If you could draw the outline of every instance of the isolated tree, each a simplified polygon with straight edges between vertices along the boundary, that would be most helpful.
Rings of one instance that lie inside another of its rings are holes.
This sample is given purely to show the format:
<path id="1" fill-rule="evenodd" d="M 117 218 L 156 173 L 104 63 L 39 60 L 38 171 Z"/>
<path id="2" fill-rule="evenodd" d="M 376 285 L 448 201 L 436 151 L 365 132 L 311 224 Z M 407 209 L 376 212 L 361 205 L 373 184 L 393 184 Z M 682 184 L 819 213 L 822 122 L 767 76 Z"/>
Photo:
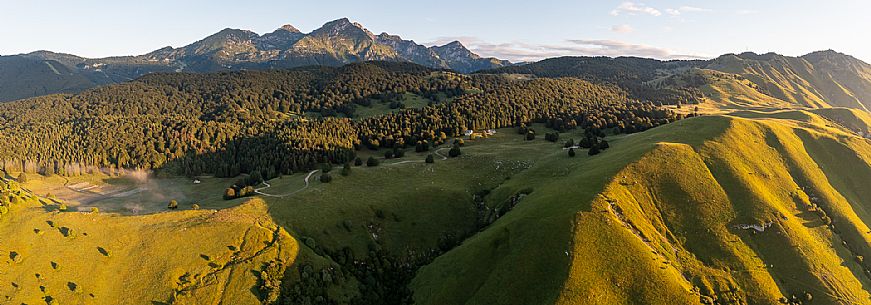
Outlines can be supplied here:
<path id="1" fill-rule="evenodd" d="M 594 145 L 589 149 L 588 154 L 588 155 L 592 156 L 596 155 L 600 153 L 600 149 L 599 149 L 598 145 Z"/>
<path id="2" fill-rule="evenodd" d="M 361 166 L 363 163 L 362 159 L 360 157 L 356 157 L 354 160 L 354 165 L 357 166 Z"/>
<path id="3" fill-rule="evenodd" d="M 367 166 L 370 167 L 374 167 L 379 165 L 379 161 L 375 158 L 371 156 L 367 159 Z"/>
<path id="4" fill-rule="evenodd" d="M 565 148 L 569 148 L 573 146 L 574 146 L 574 140 L 571 138 L 565 142 L 564 146 Z"/>
<path id="5" fill-rule="evenodd" d="M 394 156 L 394 154 L 392 150 L 387 150 L 389 151 L 386 151 L 384 155 L 385 159 L 392 159 Z"/>
<path id="6" fill-rule="evenodd" d="M 574 149 L 575 148 L 569 148 L 568 152 L 568 156 L 571 157 L 575 157 L 576 153 Z"/>
<path id="7" fill-rule="evenodd" d="M 434 163 L 434 158 L 433 154 L 428 154 L 425 160 L 425 163 L 430 163 L 430 164 Z"/>
<path id="8" fill-rule="evenodd" d="M 460 147 L 458 145 L 454 145 L 449 151 L 449 156 L 453 158 L 458 156 L 461 155 Z"/>
<path id="9" fill-rule="evenodd" d="M 526 136 L 526 140 L 530 141 L 535 139 L 535 132 L 531 129 L 527 131 Z"/>
<path id="10" fill-rule="evenodd" d="M 236 192 L 234 188 L 230 187 L 225 189 L 223 197 L 226 200 L 228 200 L 236 198 Z"/>
<path id="11" fill-rule="evenodd" d="M 325 183 L 330 183 L 332 180 L 332 176 L 326 172 L 319 177 L 320 182 Z"/>
<path id="12" fill-rule="evenodd" d="M 342 169 L 341 174 L 343 176 L 348 176 L 351 172 L 351 168 L 350 163 L 345 163 Z"/>
<path id="13" fill-rule="evenodd" d="M 169 203 L 167 208 L 173 210 L 177 209 L 178 207 L 178 202 L 175 200 L 171 200 Z"/>
<path id="14" fill-rule="evenodd" d="M 191 209 L 194 210 L 198 210 L 200 209 L 200 205 L 198 203 L 194 203 L 191 205 Z"/>
<path id="15" fill-rule="evenodd" d="M 329 173 L 332 169 L 333 168 L 331 163 L 327 162 L 321 165 L 321 171 L 324 173 Z"/>

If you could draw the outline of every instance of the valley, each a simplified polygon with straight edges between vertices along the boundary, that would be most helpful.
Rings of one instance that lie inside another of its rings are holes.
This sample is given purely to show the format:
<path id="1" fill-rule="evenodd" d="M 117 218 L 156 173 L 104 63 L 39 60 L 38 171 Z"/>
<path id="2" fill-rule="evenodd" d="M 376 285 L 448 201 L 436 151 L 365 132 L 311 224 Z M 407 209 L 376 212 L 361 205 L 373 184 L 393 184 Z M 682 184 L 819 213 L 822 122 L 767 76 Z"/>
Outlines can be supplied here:
<path id="1" fill-rule="evenodd" d="M 289 24 L 264 34 L 229 27 L 185 46 L 163 48 L 141 55 L 88 58 L 45 50 L 0 57 L 0 304 L 515 305 L 628 304 L 782 305 L 871 304 L 871 142 L 871 64 L 831 49 L 798 56 L 749 52 L 712 56 L 680 55 L 669 49 L 612 40 L 569 39 L 550 45 L 525 41 L 490 43 L 473 36 L 440 36 L 425 45 L 388 33 L 375 34 L 361 24 L 342 17 L 304 32 Z M 605 13 L 615 20 L 645 19 L 692 23 L 694 14 L 713 16 L 722 11 L 685 6 L 659 10 L 641 3 L 625 2 Z M 479 13 L 456 21 L 405 14 L 421 25 L 464 28 L 487 17 Z M 662 36 L 628 23 L 588 29 L 621 37 Z M 692 45 L 704 44 L 730 37 L 709 35 Z M 572 30 L 573 25 L 535 35 Z M 508 27 L 495 21 L 486 30 Z M 511 59 L 481 56 L 477 51 Z M 371 6 L 392 13 L 393 7 Z"/>

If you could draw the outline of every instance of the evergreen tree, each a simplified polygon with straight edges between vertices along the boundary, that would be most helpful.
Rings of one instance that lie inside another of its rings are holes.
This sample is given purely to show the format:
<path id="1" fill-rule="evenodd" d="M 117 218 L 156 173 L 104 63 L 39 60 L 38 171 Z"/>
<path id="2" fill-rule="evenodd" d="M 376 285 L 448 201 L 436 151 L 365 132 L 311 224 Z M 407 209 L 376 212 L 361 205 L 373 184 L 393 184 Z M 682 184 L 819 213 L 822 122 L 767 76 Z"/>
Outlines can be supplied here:
<path id="1" fill-rule="evenodd" d="M 568 156 L 571 157 L 575 157 L 576 154 L 574 148 L 569 148 L 568 152 Z"/>
<path id="2" fill-rule="evenodd" d="M 323 173 L 319 178 L 320 182 L 325 183 L 329 183 L 332 181 L 332 177 L 331 175 L 327 173 Z"/>
<path id="3" fill-rule="evenodd" d="M 588 154 L 589 156 L 593 156 L 598 154 L 600 153 L 600 149 L 599 149 L 598 145 L 594 145 L 589 149 Z"/>
<path id="4" fill-rule="evenodd" d="M 351 168 L 350 163 L 345 163 L 341 172 L 341 175 L 344 176 L 348 176 L 351 172 Z"/>
<path id="5" fill-rule="evenodd" d="M 456 157 L 457 157 L 462 154 L 461 153 L 459 145 L 454 145 L 449 151 L 449 157 L 453 158 Z"/>
<path id="6" fill-rule="evenodd" d="M 429 163 L 430 164 L 434 163 L 434 158 L 433 154 L 428 154 L 425 160 L 425 163 Z"/>
<path id="7" fill-rule="evenodd" d="M 370 167 L 374 167 L 379 165 L 379 161 L 375 158 L 370 156 L 367 160 L 367 166 Z"/>
<path id="8" fill-rule="evenodd" d="M 357 166 L 361 166 L 363 163 L 362 159 L 358 157 L 357 156 L 354 160 L 354 165 Z"/>

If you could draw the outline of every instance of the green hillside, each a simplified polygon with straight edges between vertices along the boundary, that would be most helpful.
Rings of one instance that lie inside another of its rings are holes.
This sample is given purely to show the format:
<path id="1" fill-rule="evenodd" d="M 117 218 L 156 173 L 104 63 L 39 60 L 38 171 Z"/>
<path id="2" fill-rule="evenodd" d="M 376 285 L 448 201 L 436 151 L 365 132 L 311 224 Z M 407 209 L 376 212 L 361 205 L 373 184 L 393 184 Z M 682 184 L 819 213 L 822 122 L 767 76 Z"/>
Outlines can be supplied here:
<path id="1" fill-rule="evenodd" d="M 850 56 L 832 51 L 821 51 L 798 57 L 784 56 L 772 53 L 758 55 L 753 53 L 733 54 L 725 55 L 711 61 L 705 68 L 740 75 L 754 83 L 765 94 L 795 105 L 814 108 L 839 107 L 846 107 L 866 110 L 871 109 L 871 66 Z"/>
<path id="2" fill-rule="evenodd" d="M 4 102 L 36 96 L 58 93 L 75 93 L 98 85 L 79 72 L 75 71 L 55 60 L 44 60 L 23 56 L 0 56 L 0 102 Z"/>
<path id="3" fill-rule="evenodd" d="M 781 113 L 770 115 L 756 113 L 753 119 L 728 116 L 694 118 L 614 141 L 613 152 L 592 158 L 567 161 L 556 156 L 513 178 L 491 194 L 511 193 L 499 190 L 531 186 L 536 190 L 497 223 L 422 269 L 413 282 L 417 304 L 661 304 L 717 301 L 721 304 L 778 304 L 780 297 L 804 299 L 809 292 L 816 304 L 868 304 L 868 267 L 863 259 L 869 253 L 867 197 L 860 181 L 871 171 L 868 140 L 814 122 L 827 122 L 812 113 Z M 561 179 L 542 179 L 557 172 Z M 763 232 L 741 225 L 757 225 Z"/>
<path id="4" fill-rule="evenodd" d="M 641 133 L 607 137 L 612 147 L 600 155 L 568 157 L 562 144 L 539 139 L 528 141 L 510 129 L 500 129 L 494 137 L 466 142 L 461 156 L 424 164 L 425 153 L 410 153 L 401 159 L 383 159 L 379 167 L 354 166 L 347 177 L 333 171 L 333 182 L 281 182 L 305 178 L 302 174 L 273 179 L 260 196 L 238 206 L 221 210 L 189 210 L 130 217 L 104 212 L 60 211 L 56 200 L 36 197 L 9 180 L 3 180 L 3 206 L 11 207 L 0 219 L 0 249 L 3 253 L 0 296 L 10 303 L 105 303 L 252 304 L 277 300 L 279 304 L 542 304 L 671 304 L 675 303 L 778 304 L 783 296 L 807 304 L 869 304 L 867 255 L 871 255 L 867 182 L 871 177 L 871 144 L 854 131 L 869 129 L 867 114 L 854 110 L 834 109 L 817 111 L 749 112 L 686 119 Z M 561 140 L 583 138 L 583 131 L 560 133 Z M 448 149 L 436 149 L 437 157 Z"/>

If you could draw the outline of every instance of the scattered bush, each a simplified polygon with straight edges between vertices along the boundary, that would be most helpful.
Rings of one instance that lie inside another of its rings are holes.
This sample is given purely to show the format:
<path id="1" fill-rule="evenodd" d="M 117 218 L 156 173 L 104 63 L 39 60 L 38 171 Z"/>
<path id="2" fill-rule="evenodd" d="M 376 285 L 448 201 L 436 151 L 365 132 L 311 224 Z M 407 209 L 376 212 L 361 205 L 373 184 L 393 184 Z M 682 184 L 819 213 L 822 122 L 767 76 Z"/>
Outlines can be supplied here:
<path id="1" fill-rule="evenodd" d="M 341 172 L 341 175 L 344 176 L 348 176 L 351 172 L 351 168 L 350 163 L 345 163 Z"/>
<path id="2" fill-rule="evenodd" d="M 354 160 L 354 165 L 357 166 L 361 166 L 363 163 L 362 159 L 358 157 L 357 156 Z"/>
<path id="3" fill-rule="evenodd" d="M 191 209 L 194 210 L 198 210 L 200 209 L 200 205 L 198 203 L 194 203 L 191 205 Z"/>
<path id="4" fill-rule="evenodd" d="M 434 158 L 433 154 L 428 154 L 425 160 L 425 163 L 429 163 L 430 164 L 434 163 Z"/>
<path id="5" fill-rule="evenodd" d="M 178 202 L 175 200 L 171 200 L 168 204 L 167 208 L 171 210 L 174 210 L 178 208 Z"/>
<path id="6" fill-rule="evenodd" d="M 332 180 L 331 174 L 325 173 L 319 177 L 320 182 L 325 183 L 330 183 Z"/>
<path id="7" fill-rule="evenodd" d="M 329 173 L 333 168 L 331 163 L 327 162 L 328 163 L 323 163 L 321 166 L 321 171 L 324 173 Z"/>
<path id="8" fill-rule="evenodd" d="M 598 146 L 594 146 L 590 148 L 588 152 L 588 155 L 592 156 L 596 155 L 600 153 L 600 148 L 599 150 Z"/>
<path id="9" fill-rule="evenodd" d="M 367 160 L 367 166 L 370 167 L 374 167 L 379 165 L 379 161 L 375 158 L 370 156 Z"/>
<path id="10" fill-rule="evenodd" d="M 575 157 L 576 153 L 574 149 L 575 148 L 570 148 L 568 151 L 568 156 L 571 157 Z"/>
<path id="11" fill-rule="evenodd" d="M 236 190 L 233 188 L 226 188 L 224 192 L 223 198 L 226 200 L 228 200 L 236 198 Z"/>
<path id="12" fill-rule="evenodd" d="M 453 158 L 461 155 L 461 153 L 459 145 L 454 145 L 449 151 L 449 157 Z"/>
<path id="13" fill-rule="evenodd" d="M 26 183 L 28 181 L 28 177 L 27 177 L 26 173 L 22 172 L 23 173 L 20 173 L 16 180 L 20 183 Z"/>
<path id="14" fill-rule="evenodd" d="M 557 132 L 549 132 L 551 133 L 546 133 L 545 138 L 548 141 L 553 142 L 557 142 L 559 139 L 559 133 Z"/>

